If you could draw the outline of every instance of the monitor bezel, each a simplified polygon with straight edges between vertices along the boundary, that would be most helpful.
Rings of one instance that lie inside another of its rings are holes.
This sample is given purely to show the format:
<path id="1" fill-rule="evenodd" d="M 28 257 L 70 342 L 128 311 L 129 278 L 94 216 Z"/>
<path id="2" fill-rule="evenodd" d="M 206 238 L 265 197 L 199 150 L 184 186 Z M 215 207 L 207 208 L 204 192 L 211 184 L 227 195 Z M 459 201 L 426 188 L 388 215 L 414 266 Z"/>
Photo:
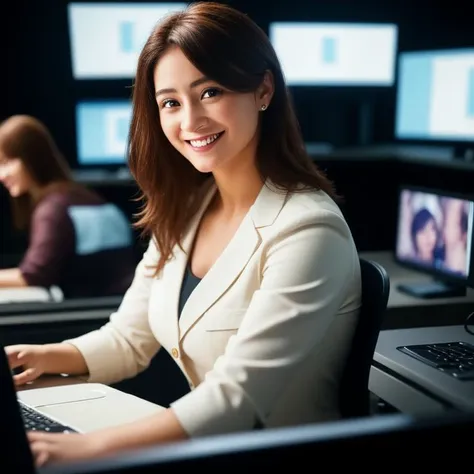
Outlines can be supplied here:
<path id="1" fill-rule="evenodd" d="M 469 287 L 474 287 L 474 226 L 472 231 L 470 259 L 467 277 L 460 277 L 418 264 L 414 262 L 400 258 L 397 251 L 398 247 L 400 223 L 401 211 L 401 197 L 402 191 L 407 190 L 413 192 L 418 192 L 437 195 L 444 197 L 465 200 L 474 202 L 474 194 L 460 193 L 439 188 L 406 184 L 400 184 L 397 190 L 397 207 L 395 234 L 395 243 L 393 251 L 393 257 L 396 263 L 401 266 L 424 274 L 432 276 L 435 280 L 447 283 Z"/>
<path id="2" fill-rule="evenodd" d="M 251 468 L 276 467 L 296 460 L 312 462 L 316 459 L 329 462 L 336 460 L 338 452 L 357 453 L 361 456 L 369 455 L 374 451 L 386 449 L 391 452 L 400 448 L 421 459 L 431 465 L 440 462 L 438 457 L 425 458 L 435 442 L 435 447 L 452 448 L 460 446 L 459 439 L 466 440 L 474 424 L 474 413 L 450 410 L 434 415 L 413 416 L 405 413 L 385 414 L 381 416 L 312 424 L 228 434 L 212 435 L 178 443 L 166 443 L 161 446 L 137 449 L 107 457 L 50 466 L 47 472 L 51 474 L 103 474 L 159 472 L 160 468 L 191 470 L 198 468 L 210 469 L 216 471 L 225 467 Z M 406 457 L 397 457 L 399 466 L 406 466 Z M 442 458 L 451 456 L 449 449 L 444 449 Z"/>

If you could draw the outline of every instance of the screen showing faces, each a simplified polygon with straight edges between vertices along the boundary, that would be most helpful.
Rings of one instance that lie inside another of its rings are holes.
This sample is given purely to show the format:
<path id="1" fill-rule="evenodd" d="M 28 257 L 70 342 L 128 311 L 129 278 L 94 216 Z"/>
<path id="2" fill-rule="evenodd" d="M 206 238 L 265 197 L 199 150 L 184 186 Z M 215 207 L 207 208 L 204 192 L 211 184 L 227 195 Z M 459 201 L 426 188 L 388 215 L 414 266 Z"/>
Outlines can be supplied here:
<path id="1" fill-rule="evenodd" d="M 166 15 L 175 11 L 181 11 L 186 7 L 186 3 L 127 3 L 69 3 L 68 8 L 69 34 L 71 47 L 72 69 L 74 79 L 102 79 L 133 78 L 135 75 L 139 54 L 153 28 Z"/>
<path id="2" fill-rule="evenodd" d="M 398 27 L 393 24 L 310 23 L 296 22 L 275 22 L 270 25 L 269 36 L 281 64 L 288 85 L 299 86 L 305 85 L 312 86 L 324 85 L 335 86 L 341 85 L 350 86 L 391 86 L 394 82 Z"/>
<path id="3" fill-rule="evenodd" d="M 122 101 L 84 101 L 77 104 L 76 109 L 76 123 L 77 157 L 79 165 L 122 165 L 126 163 L 127 143 L 132 111 L 131 101 Z"/>
<path id="4" fill-rule="evenodd" d="M 455 141 L 474 141 L 474 48 L 471 49 L 416 52 L 408 52 L 400 54 L 399 62 L 397 102 L 396 137 L 400 139 L 444 140 Z"/>
<path id="5" fill-rule="evenodd" d="M 471 259 L 474 207 L 474 203 L 471 201 L 429 192 L 407 189 L 403 189 L 400 194 L 398 229 L 396 255 L 399 260 L 432 270 L 462 278 L 467 278 Z"/>

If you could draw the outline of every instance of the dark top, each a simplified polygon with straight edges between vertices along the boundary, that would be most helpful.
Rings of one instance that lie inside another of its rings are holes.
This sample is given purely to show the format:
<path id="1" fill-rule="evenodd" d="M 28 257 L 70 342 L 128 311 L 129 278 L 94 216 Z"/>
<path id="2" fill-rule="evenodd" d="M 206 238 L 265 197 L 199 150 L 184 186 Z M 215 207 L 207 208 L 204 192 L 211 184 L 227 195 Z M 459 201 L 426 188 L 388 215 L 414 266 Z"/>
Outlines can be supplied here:
<path id="1" fill-rule="evenodd" d="M 28 285 L 45 287 L 60 286 L 65 298 L 89 297 L 119 295 L 124 293 L 132 281 L 136 264 L 130 223 L 117 207 L 104 201 L 100 196 L 85 188 L 75 187 L 54 191 L 45 196 L 34 209 L 31 223 L 29 247 L 19 267 Z"/>
<path id="2" fill-rule="evenodd" d="M 198 284 L 202 280 L 193 274 L 191 270 L 190 265 L 187 265 L 186 268 L 182 283 L 180 294 L 178 312 L 178 319 L 181 315 L 181 313 L 187 300 Z"/>

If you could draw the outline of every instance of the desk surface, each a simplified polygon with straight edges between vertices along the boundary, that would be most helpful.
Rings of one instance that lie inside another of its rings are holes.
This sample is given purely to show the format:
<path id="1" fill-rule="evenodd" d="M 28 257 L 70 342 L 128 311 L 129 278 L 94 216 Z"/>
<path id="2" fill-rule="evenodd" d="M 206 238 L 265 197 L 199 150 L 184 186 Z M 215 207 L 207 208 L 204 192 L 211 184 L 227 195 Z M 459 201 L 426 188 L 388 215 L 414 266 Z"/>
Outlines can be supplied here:
<path id="1" fill-rule="evenodd" d="M 393 253 L 389 251 L 382 251 L 378 252 L 361 252 L 361 257 L 378 262 L 385 268 L 390 278 L 390 291 L 387 314 L 382 329 L 398 329 L 416 327 L 455 325 L 462 324 L 474 307 L 474 289 L 467 288 L 466 296 L 460 297 L 438 298 L 429 299 L 417 298 L 400 292 L 397 288 L 400 283 L 417 282 L 428 282 L 432 280 L 432 276 L 403 267 L 394 260 Z"/>
<path id="2" fill-rule="evenodd" d="M 425 399 L 437 400 L 447 407 L 451 406 L 461 410 L 474 410 L 474 380 L 460 381 L 398 350 L 397 347 L 405 345 L 444 342 L 463 341 L 474 345 L 474 336 L 466 332 L 463 326 L 444 326 L 438 327 L 403 329 L 382 331 L 379 336 L 374 357 L 375 366 L 379 368 L 386 373 L 385 382 L 389 384 L 392 376 L 407 385 L 406 390 L 400 389 L 398 395 L 394 390 L 380 398 L 395 397 L 391 400 L 385 400 L 395 406 L 403 404 L 410 391 L 414 389 L 422 392 L 426 395 Z M 378 386 L 373 379 L 371 389 L 377 395 L 385 391 L 386 387 Z"/>

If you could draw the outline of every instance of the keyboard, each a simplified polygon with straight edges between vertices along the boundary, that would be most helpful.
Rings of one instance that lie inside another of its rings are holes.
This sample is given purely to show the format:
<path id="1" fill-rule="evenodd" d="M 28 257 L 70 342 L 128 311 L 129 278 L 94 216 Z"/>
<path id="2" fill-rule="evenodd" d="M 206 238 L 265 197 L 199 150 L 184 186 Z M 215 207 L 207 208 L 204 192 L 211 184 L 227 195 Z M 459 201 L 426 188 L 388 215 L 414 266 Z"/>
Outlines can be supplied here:
<path id="1" fill-rule="evenodd" d="M 474 380 L 474 346 L 465 342 L 459 341 L 429 344 L 411 345 L 396 347 L 400 351 L 455 378 L 463 381 Z"/>
<path id="2" fill-rule="evenodd" d="M 27 406 L 20 401 L 19 403 L 20 407 L 20 411 L 23 419 L 25 430 L 28 431 L 32 430 L 59 433 L 73 433 L 76 431 L 70 427 L 63 425 L 31 408 Z"/>

